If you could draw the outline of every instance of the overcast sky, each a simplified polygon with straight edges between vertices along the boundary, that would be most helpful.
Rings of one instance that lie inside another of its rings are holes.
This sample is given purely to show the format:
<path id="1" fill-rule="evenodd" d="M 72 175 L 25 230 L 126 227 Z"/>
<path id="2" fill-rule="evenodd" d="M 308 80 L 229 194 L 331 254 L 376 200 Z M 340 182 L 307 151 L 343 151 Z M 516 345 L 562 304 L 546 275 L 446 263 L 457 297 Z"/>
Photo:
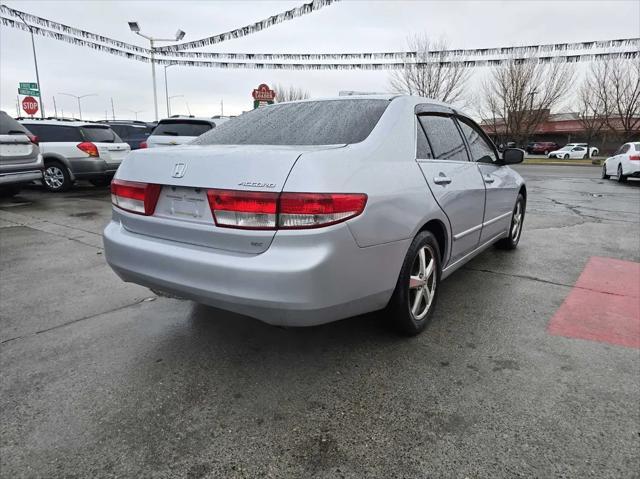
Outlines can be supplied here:
<path id="1" fill-rule="evenodd" d="M 345 0 L 310 14 L 245 37 L 201 49 L 205 51 L 250 53 L 255 52 L 329 53 L 340 52 L 396 51 L 405 49 L 407 34 L 425 33 L 434 38 L 446 37 L 451 48 L 474 48 L 615 39 L 640 36 L 640 0 L 604 1 L 573 0 L 569 1 L 522 0 L 500 1 L 385 1 Z M 148 46 L 143 39 L 130 32 L 126 21 L 138 20 L 144 34 L 172 37 L 179 27 L 186 32 L 185 41 L 194 40 L 240 27 L 309 1 L 177 1 L 173 0 L 119 1 L 14 1 L 2 2 L 9 6 L 65 24 L 142 46 Z M 83 100 L 83 118 L 104 119 L 106 109 L 111 116 L 110 98 L 114 99 L 116 118 L 133 118 L 132 110 L 142 110 L 138 118 L 153 120 L 153 101 L 150 65 L 41 37 L 35 36 L 41 83 L 47 115 L 53 114 L 52 95 L 66 116 L 77 115 L 77 100 L 58 93 L 98 94 Z M 252 107 L 251 90 L 261 83 L 303 86 L 314 97 L 334 96 L 341 90 L 386 91 L 389 72 L 227 70 L 176 66 L 168 70 L 169 95 L 185 95 L 172 100 L 173 113 L 187 113 L 185 98 L 194 115 L 211 116 L 220 113 L 220 101 L 224 99 L 224 114 L 237 114 Z M 3 110 L 15 115 L 18 82 L 36 81 L 29 33 L 0 26 L 0 103 Z M 160 116 L 166 115 L 163 67 L 157 67 Z M 476 69 L 471 88 L 475 88 L 486 73 L 486 69 Z"/>

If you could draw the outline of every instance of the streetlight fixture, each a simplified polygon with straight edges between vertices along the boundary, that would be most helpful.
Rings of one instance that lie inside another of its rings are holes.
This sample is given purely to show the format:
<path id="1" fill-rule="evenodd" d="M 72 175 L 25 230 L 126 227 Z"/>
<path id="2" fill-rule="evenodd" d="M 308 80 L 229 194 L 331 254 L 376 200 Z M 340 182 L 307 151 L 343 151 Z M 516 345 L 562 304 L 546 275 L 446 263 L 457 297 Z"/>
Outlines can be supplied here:
<path id="1" fill-rule="evenodd" d="M 96 94 L 87 94 L 79 96 L 73 94 L 67 93 L 60 93 L 58 94 L 73 97 L 77 99 L 79 111 L 79 119 L 82 120 L 81 101 L 79 101 L 83 98 L 91 96 L 99 96 Z"/>
<path id="2" fill-rule="evenodd" d="M 185 32 L 179 29 L 176 33 L 175 37 L 170 39 L 156 38 L 142 34 L 139 24 L 134 21 L 128 22 L 129 27 L 132 32 L 146 39 L 150 42 L 150 58 L 152 70 L 153 91 L 154 99 L 154 104 L 155 120 L 158 121 L 158 114 L 157 91 L 156 83 L 155 60 L 155 55 L 154 42 L 168 42 L 179 41 L 183 39 L 185 35 Z"/>
<path id="3" fill-rule="evenodd" d="M 129 111 L 135 114 L 135 119 L 137 122 L 138 118 L 138 113 L 144 112 L 144 110 L 133 110 L 129 109 L 128 111 Z"/>
<path id="4" fill-rule="evenodd" d="M 40 96 L 40 104 L 41 118 L 44 119 L 45 117 L 45 112 L 43 98 L 42 88 L 39 77 L 39 73 L 36 53 L 34 37 L 32 28 L 23 18 L 18 12 L 15 12 L 18 17 L 27 27 L 30 33 L 34 60 L 35 67 L 36 79 L 38 85 L 38 89 Z"/>
<path id="5" fill-rule="evenodd" d="M 167 69 L 171 67 L 177 65 L 174 63 L 170 63 L 172 64 L 165 65 L 164 68 L 165 90 L 165 94 L 167 113 L 167 117 L 171 117 L 169 98 L 168 92 L 167 73 Z"/>
<path id="6" fill-rule="evenodd" d="M 180 97 L 184 98 L 184 95 L 172 95 L 174 96 L 167 97 L 167 104 L 170 105 L 170 103 L 171 99 L 175 98 L 179 98 Z M 170 108 L 169 109 L 170 111 Z"/>

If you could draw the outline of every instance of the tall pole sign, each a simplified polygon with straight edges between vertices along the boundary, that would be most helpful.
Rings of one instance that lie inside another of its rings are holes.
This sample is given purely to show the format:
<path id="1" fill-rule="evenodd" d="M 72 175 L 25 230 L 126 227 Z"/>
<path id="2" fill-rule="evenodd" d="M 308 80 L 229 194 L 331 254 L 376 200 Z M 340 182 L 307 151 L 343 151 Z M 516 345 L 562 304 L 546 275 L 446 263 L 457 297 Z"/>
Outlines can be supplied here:
<path id="1" fill-rule="evenodd" d="M 273 104 L 276 96 L 275 91 L 271 90 L 266 84 L 260 84 L 257 89 L 253 89 L 252 96 L 254 100 L 254 109 L 258 108 L 263 105 L 268 104 Z"/>

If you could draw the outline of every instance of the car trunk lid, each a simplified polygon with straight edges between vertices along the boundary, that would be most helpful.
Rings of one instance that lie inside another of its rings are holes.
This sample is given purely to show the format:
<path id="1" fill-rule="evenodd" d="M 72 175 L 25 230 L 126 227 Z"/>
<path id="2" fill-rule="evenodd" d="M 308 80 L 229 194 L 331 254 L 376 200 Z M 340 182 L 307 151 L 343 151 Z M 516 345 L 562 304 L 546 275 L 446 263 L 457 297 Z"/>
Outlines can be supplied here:
<path id="1" fill-rule="evenodd" d="M 26 135 L 22 134 L 6 134 L 4 135 L 0 135 L 0 163 L 5 165 L 12 164 L 20 164 L 32 162 L 35 160 L 34 145 Z"/>
<path id="2" fill-rule="evenodd" d="M 206 193 L 208 189 L 220 189 L 277 192 L 281 192 L 290 171 L 303 152 L 340 147 L 344 145 L 320 146 L 229 146 L 225 145 L 207 146 L 189 146 L 178 148 L 161 148 L 150 150 L 136 150 L 122 164 L 117 174 L 118 179 L 163 185 L 153 216 L 131 215 L 120 215 L 124 227 L 131 231 L 159 238 L 241 253 L 258 254 L 268 250 L 276 230 L 243 230 L 215 226 Z"/>

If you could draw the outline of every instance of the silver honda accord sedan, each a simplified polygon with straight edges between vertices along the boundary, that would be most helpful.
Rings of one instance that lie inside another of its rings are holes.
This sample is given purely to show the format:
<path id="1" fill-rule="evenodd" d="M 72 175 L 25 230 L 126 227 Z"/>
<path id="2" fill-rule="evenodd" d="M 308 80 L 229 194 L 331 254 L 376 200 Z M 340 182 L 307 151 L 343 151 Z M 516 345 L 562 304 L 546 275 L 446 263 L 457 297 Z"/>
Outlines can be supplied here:
<path id="1" fill-rule="evenodd" d="M 344 97 L 277 104 L 257 109 L 233 119 L 184 146 L 134 151 L 123 161 L 111 185 L 113 216 L 104 233 L 106 259 L 120 278 L 183 298 L 254 317 L 271 324 L 294 326 L 314 325 L 386 308 L 387 317 L 405 334 L 418 334 L 433 316 L 441 281 L 480 252 L 494 244 L 505 249 L 515 249 L 521 236 L 527 196 L 524 180 L 507 165 L 523 161 L 523 150 L 508 149 L 501 155 L 475 122 L 446 104 L 414 96 L 377 95 Z"/>

